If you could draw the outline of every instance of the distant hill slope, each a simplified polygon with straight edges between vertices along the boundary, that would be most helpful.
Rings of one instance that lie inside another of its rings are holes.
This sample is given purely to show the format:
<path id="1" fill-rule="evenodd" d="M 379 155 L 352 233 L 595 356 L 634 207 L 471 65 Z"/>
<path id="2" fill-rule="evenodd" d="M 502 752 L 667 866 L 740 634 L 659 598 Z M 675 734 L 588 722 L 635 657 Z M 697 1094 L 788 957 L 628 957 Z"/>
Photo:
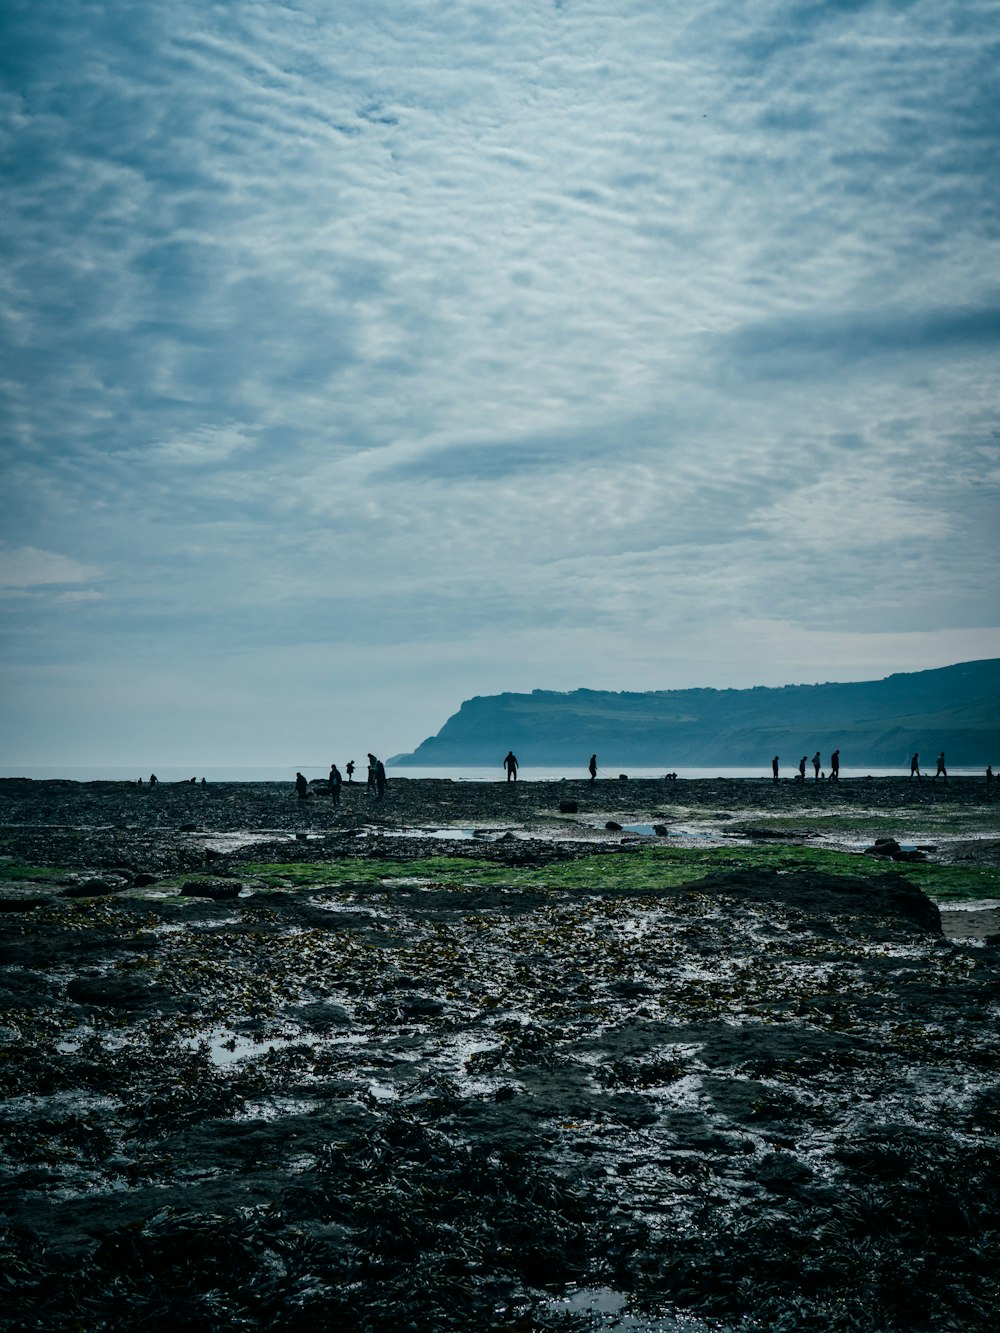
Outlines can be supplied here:
<path id="1" fill-rule="evenodd" d="M 648 766 L 767 766 L 773 753 L 781 754 L 783 767 L 796 765 L 800 756 L 820 749 L 825 765 L 833 748 L 840 747 L 843 765 L 906 766 L 915 749 L 933 770 L 933 760 L 942 748 L 950 765 L 1000 765 L 1000 659 L 989 659 L 858 683 L 759 687 L 741 690 L 696 689 L 625 693 L 581 689 L 564 693 L 548 691 L 476 697 L 465 702 L 436 735 L 423 741 L 412 754 L 394 756 L 392 765 L 448 766 L 498 764 L 510 747 L 524 764 L 584 765 L 594 750 L 614 762 Z"/>

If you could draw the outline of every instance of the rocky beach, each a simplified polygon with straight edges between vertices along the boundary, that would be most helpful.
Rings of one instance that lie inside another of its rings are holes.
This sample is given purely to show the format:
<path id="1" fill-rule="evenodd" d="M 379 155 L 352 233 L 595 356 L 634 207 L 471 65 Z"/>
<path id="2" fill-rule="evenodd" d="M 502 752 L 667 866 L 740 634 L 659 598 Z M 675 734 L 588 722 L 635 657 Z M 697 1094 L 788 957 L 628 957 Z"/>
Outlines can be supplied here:
<path id="1" fill-rule="evenodd" d="M 1000 787 L 973 780 L 496 782 L 391 777 L 381 802 L 354 783 L 336 807 L 319 784 L 301 801 L 291 783 L 149 784 L 0 781 L 0 1285 L 0 1327 L 14 1329 L 518 1330 L 971 1330 L 993 1328 L 1000 1295 L 1000 950 Z"/>

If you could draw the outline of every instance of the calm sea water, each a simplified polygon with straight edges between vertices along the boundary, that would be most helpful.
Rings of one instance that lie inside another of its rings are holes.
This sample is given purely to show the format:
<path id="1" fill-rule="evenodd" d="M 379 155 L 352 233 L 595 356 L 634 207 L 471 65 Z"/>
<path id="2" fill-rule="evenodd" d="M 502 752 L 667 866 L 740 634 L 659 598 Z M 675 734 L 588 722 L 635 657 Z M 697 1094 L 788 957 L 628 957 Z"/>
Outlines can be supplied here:
<path id="1" fill-rule="evenodd" d="M 157 777 L 164 782 L 182 781 L 194 777 L 212 782 L 293 782 L 297 768 L 309 779 L 326 777 L 329 765 L 296 765 L 265 765 L 241 767 L 213 767 L 202 769 L 183 769 L 167 766 L 156 769 Z M 13 767 L 0 765 L 0 777 L 24 777 L 39 780 L 47 779 L 136 781 L 141 775 L 147 781 L 150 774 L 118 766 L 72 767 Z M 388 767 L 388 778 L 405 779 L 424 778 L 479 782 L 506 780 L 501 764 L 490 767 L 458 767 L 452 768 Z M 758 768 L 677 768 L 677 777 L 683 779 L 755 779 L 771 781 L 770 764 Z M 519 770 L 520 779 L 526 781 L 587 781 L 586 767 L 526 766 Z M 599 769 L 599 780 L 616 779 L 624 772 L 631 779 L 663 779 L 668 769 L 612 765 Z M 908 766 L 896 768 L 842 766 L 841 778 L 886 777 L 908 777 Z M 948 771 L 953 776 L 983 776 L 983 769 L 955 768 Z M 366 781 L 366 765 L 358 764 L 354 781 Z M 794 765 L 781 770 L 782 779 L 792 779 L 796 772 Z M 808 780 L 813 781 L 810 766 Z"/>

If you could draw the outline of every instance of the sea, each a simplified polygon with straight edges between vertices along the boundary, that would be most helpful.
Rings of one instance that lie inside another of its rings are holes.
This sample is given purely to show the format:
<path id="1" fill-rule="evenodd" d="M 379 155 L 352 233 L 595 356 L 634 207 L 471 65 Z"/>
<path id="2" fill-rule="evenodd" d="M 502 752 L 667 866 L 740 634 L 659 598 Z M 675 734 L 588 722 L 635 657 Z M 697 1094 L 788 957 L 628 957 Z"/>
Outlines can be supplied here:
<path id="1" fill-rule="evenodd" d="M 208 782 L 294 782 L 296 772 L 300 771 L 309 779 L 326 778 L 330 765 L 299 764 L 195 768 L 157 767 L 154 771 L 161 782 L 177 782 L 204 778 Z M 769 763 L 762 767 L 690 767 L 673 770 L 662 767 L 636 767 L 625 764 L 600 767 L 598 780 L 616 780 L 623 775 L 631 779 L 662 780 L 670 773 L 683 780 L 772 780 Z M 149 774 L 124 765 L 20 767 L 0 764 L 0 778 L 60 779 L 75 781 L 148 781 Z M 394 767 L 389 763 L 387 770 L 388 779 L 434 779 L 461 782 L 502 782 L 506 779 L 502 766 L 464 767 Z M 586 767 L 547 766 L 524 766 L 519 769 L 519 780 L 533 782 L 588 781 Z M 845 765 L 840 768 L 841 779 L 896 777 L 909 778 L 909 767 L 853 767 Z M 984 776 L 985 769 L 956 768 L 948 770 L 951 776 Z M 795 765 L 781 768 L 781 779 L 794 779 L 797 773 Z M 366 781 L 366 764 L 357 764 L 354 781 Z M 808 781 L 813 781 L 811 764 L 807 769 Z"/>

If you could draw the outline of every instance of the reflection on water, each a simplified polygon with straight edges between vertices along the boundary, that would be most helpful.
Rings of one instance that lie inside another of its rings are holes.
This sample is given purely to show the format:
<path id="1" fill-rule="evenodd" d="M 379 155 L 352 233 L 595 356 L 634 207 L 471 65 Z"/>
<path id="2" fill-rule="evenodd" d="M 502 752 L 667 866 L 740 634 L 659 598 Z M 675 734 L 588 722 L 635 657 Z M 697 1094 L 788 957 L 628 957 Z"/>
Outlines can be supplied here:
<path id="1" fill-rule="evenodd" d="M 579 1288 L 571 1284 L 562 1294 L 549 1302 L 549 1308 L 555 1313 L 590 1316 L 590 1327 L 594 1330 L 620 1331 L 624 1333 L 710 1333 L 732 1333 L 729 1328 L 714 1321 L 710 1324 L 694 1316 L 676 1315 L 659 1315 L 651 1319 L 628 1312 L 628 1298 L 625 1294 L 609 1288 Z"/>

